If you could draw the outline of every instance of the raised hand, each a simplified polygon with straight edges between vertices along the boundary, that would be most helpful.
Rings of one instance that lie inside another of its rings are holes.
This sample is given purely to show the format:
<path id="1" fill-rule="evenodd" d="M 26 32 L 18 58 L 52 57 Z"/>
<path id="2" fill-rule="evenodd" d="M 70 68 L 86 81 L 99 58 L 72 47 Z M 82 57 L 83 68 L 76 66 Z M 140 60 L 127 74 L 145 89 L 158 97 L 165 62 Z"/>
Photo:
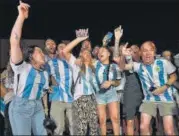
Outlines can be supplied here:
<path id="1" fill-rule="evenodd" d="M 24 17 L 22 18 L 27 19 L 28 18 L 30 5 L 27 4 L 20 1 L 19 4 L 18 8 L 19 16 Z"/>
<path id="2" fill-rule="evenodd" d="M 119 40 L 122 36 L 123 34 L 123 30 L 121 26 L 121 24 L 119 27 L 114 30 L 115 39 Z"/>
<path id="3" fill-rule="evenodd" d="M 78 39 L 78 40 L 82 41 L 86 40 L 89 36 L 88 31 L 88 29 L 78 29 L 80 30 L 76 30 L 76 36 Z"/>
<path id="4" fill-rule="evenodd" d="M 117 63 L 118 65 L 120 63 L 121 57 L 119 56 L 117 57 L 113 57 L 113 61 Z"/>
<path id="5" fill-rule="evenodd" d="M 131 48 L 127 48 L 128 44 L 127 42 L 122 48 L 121 46 L 122 50 L 121 48 L 122 52 L 122 55 L 125 56 L 131 56 L 132 55 L 130 49 Z"/>

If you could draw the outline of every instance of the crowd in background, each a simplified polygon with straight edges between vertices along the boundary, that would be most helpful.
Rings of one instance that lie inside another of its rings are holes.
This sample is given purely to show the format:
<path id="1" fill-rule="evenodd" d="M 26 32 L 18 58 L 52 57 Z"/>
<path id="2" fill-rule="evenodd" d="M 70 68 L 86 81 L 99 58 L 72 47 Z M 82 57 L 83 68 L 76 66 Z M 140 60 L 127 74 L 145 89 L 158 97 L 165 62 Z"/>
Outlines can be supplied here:
<path id="1" fill-rule="evenodd" d="M 76 38 L 71 41 L 63 41 L 58 44 L 50 38 L 45 41 L 45 48 L 46 54 L 36 45 L 31 45 L 22 49 L 20 43 L 23 25 L 29 14 L 29 5 L 20 1 L 18 8 L 19 13 L 11 32 L 10 41 L 10 58 L 7 67 L 1 74 L 1 95 L 0 104 L 2 126 L 0 135 L 62 135 L 66 132 L 71 135 L 106 135 L 108 127 L 107 123 L 110 119 L 114 135 L 149 135 L 156 131 L 156 134 L 177 135 L 179 130 L 179 83 L 177 79 L 179 75 L 179 54 L 174 54 L 168 50 L 164 51 L 160 54 L 156 54 L 157 46 L 153 41 L 146 41 L 141 46 L 137 45 L 125 43 L 119 43 L 123 35 L 123 30 L 121 26 L 115 29 L 114 33 L 108 32 L 102 40 L 102 45 L 93 47 L 89 39 L 90 35 L 87 29 L 82 29 L 76 30 Z M 73 55 L 73 49 L 77 46 L 82 46 L 77 56 Z M 110 45 L 113 34 L 115 40 L 114 45 Z"/>

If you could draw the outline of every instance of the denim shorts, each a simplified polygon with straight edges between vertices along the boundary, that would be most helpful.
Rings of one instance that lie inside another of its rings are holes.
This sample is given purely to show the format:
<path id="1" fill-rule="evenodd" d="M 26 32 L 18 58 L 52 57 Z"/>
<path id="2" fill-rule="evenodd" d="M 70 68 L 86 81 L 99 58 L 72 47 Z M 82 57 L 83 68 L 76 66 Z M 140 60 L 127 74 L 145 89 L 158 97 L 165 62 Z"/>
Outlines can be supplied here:
<path id="1" fill-rule="evenodd" d="M 118 96 L 116 90 L 112 89 L 109 90 L 104 93 L 97 93 L 96 96 L 97 104 L 101 104 L 105 105 L 113 102 L 117 102 L 118 100 Z"/>

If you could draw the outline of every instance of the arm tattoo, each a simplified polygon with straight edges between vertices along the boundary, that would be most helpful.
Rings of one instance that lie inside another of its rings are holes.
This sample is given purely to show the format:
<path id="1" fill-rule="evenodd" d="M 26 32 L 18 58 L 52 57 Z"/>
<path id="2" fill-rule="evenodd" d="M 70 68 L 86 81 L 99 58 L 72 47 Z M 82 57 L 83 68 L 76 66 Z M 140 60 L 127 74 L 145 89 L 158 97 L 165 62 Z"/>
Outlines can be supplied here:
<path id="1" fill-rule="evenodd" d="M 19 37 L 17 33 L 15 31 L 14 35 L 15 33 L 15 39 L 18 40 L 19 40 Z"/>
<path id="2" fill-rule="evenodd" d="M 118 57 L 119 55 L 119 40 L 115 40 L 114 53 L 114 57 Z"/>

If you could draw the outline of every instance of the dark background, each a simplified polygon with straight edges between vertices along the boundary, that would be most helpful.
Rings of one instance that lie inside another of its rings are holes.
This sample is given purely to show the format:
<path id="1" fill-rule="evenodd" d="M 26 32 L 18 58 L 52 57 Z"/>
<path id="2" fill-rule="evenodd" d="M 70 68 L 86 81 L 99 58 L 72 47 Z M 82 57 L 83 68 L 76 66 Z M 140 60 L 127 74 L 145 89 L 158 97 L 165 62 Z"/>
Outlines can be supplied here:
<path id="1" fill-rule="evenodd" d="M 111 31 L 119 25 L 122 25 L 124 29 L 124 35 L 122 39 L 122 43 L 127 41 L 131 44 L 140 44 L 144 41 L 151 40 L 155 42 L 159 53 L 165 49 L 169 49 L 175 53 L 179 53 L 179 2 L 174 0 L 162 1 L 149 1 L 145 0 L 141 1 L 133 1 L 125 0 L 127 1 L 115 0 L 117 1 L 112 0 L 104 1 L 100 0 L 96 1 L 92 0 L 90 1 L 85 0 L 81 1 L 73 0 L 68 0 L 64 1 L 60 0 L 27 0 L 31 5 L 29 19 L 25 23 L 23 30 L 23 38 L 30 39 L 42 39 L 50 37 L 54 39 L 58 42 L 61 40 L 72 40 L 75 36 L 75 29 L 82 28 L 89 28 L 90 34 L 90 39 L 93 45 L 100 44 L 104 35 L 109 31 Z M 17 8 L 18 0 L 0 0 L 0 18 L 0 38 L 9 38 L 10 32 L 15 20 L 17 16 Z"/>

